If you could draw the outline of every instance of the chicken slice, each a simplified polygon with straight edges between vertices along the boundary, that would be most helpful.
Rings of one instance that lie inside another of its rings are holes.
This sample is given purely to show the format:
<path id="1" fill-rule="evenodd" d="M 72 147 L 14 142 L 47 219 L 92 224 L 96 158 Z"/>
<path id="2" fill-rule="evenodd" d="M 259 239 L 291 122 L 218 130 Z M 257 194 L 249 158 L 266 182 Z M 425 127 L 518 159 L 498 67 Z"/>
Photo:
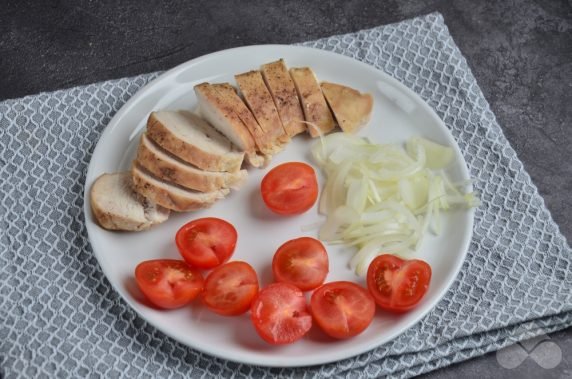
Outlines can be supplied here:
<path id="1" fill-rule="evenodd" d="M 321 82 L 321 89 L 335 117 L 337 122 L 343 131 L 349 133 L 354 133 L 358 130 L 370 120 L 373 106 L 373 100 L 371 94 L 363 94 L 352 88 L 338 84 L 326 82 Z"/>
<path id="2" fill-rule="evenodd" d="M 145 198 L 140 196 L 132 190 L 131 178 L 129 172 L 120 172 L 122 173 L 104 174 L 98 177 L 91 188 L 90 195 L 90 202 L 93 213 L 99 225 L 106 229 L 112 230 L 135 231 L 140 231 L 145 230 L 156 224 L 162 223 L 168 219 L 169 215 L 169 210 L 153 203 Z"/>
<path id="3" fill-rule="evenodd" d="M 217 190 L 223 188 L 230 188 L 237 189 L 246 181 L 247 175 L 247 170 L 242 170 L 231 172 L 216 172 L 203 170 L 196 167 L 181 160 L 160 147 L 153 142 L 143 133 L 140 141 L 136 159 L 137 163 L 150 173 L 159 179 L 171 182 L 183 187 L 203 192 L 208 192 Z"/>
<path id="4" fill-rule="evenodd" d="M 326 102 L 314 73 L 310 68 L 306 67 L 294 68 L 290 69 L 290 73 L 295 85 L 300 98 L 306 121 L 309 123 L 308 128 L 309 132 L 312 137 L 318 137 L 319 135 L 329 133 L 335 126 L 335 122 Z"/>
<path id="5" fill-rule="evenodd" d="M 222 101 L 224 101 L 227 106 L 233 109 L 243 123 L 250 132 L 259 151 L 263 154 L 271 156 L 280 151 L 280 147 L 275 145 L 271 135 L 266 133 L 260 125 L 250 110 L 238 94 L 235 88 L 231 84 L 226 83 L 225 83 L 211 85 L 218 91 Z"/>
<path id="6" fill-rule="evenodd" d="M 250 132 L 233 108 L 229 105 L 215 88 L 208 83 L 202 83 L 194 87 L 200 108 L 201 115 L 221 133 L 240 149 L 245 152 L 248 163 L 255 167 L 261 167 L 265 162 L 265 158 L 257 154 L 254 140 Z"/>
<path id="7" fill-rule="evenodd" d="M 252 71 L 234 76 L 246 103 L 265 133 L 276 147 L 276 149 L 282 149 L 286 143 L 288 143 L 290 139 L 284 129 L 277 110 L 271 95 L 262 77 L 261 71 Z"/>
<path id="8" fill-rule="evenodd" d="M 304 115 L 296 89 L 295 85 L 282 58 L 280 60 L 266 64 L 261 67 L 261 71 L 265 82 L 272 96 L 284 128 L 287 134 L 292 137 L 300 133 L 304 132 L 307 128 L 304 122 Z"/>
<path id="9" fill-rule="evenodd" d="M 234 172 L 240 170 L 244 157 L 244 153 L 237 150 L 234 145 L 211 125 L 193 113 L 185 111 L 159 111 L 150 113 L 147 124 L 147 136 L 155 143 L 175 156 L 201 169 L 211 171 L 223 171 Z"/>
<path id="10" fill-rule="evenodd" d="M 192 211 L 211 207 L 217 200 L 224 198 L 228 194 L 230 190 L 226 188 L 216 190 L 208 192 L 201 192 L 188 189 L 178 186 L 170 182 L 162 180 L 152 175 L 148 172 L 136 162 L 133 162 L 131 173 L 133 185 L 133 190 L 149 200 L 166 208 L 180 212 Z"/>

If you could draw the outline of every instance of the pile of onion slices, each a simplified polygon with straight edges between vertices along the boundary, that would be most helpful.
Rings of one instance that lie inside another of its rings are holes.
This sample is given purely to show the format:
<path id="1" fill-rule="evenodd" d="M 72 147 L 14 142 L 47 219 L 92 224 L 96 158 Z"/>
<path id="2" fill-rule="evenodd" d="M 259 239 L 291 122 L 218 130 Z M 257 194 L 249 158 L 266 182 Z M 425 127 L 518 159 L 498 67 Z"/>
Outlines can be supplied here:
<path id="1" fill-rule="evenodd" d="M 454 207 L 476 207 L 480 203 L 474 192 L 464 192 L 470 182 L 452 183 L 444 169 L 451 163 L 455 154 L 453 149 L 418 136 L 413 137 L 406 141 L 405 146 L 394 144 L 375 144 L 364 138 L 343 133 L 335 133 L 324 137 L 313 146 L 312 155 L 316 162 L 323 170 L 327 179 L 320 198 L 319 212 L 327 216 L 326 222 L 321 227 L 318 238 L 330 244 L 344 244 L 357 247 L 358 251 L 350 261 L 350 265 L 359 276 L 364 276 L 371 261 L 379 254 L 386 253 L 408 256 L 419 247 L 423 237 L 428 231 L 438 235 L 441 230 L 441 211 L 446 211 Z"/>

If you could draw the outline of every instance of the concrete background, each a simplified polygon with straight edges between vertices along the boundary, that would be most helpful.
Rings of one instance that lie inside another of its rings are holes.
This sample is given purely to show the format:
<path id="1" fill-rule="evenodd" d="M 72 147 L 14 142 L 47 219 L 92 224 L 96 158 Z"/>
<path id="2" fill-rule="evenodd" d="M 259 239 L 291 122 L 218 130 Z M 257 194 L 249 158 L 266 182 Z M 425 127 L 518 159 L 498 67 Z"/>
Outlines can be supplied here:
<path id="1" fill-rule="evenodd" d="M 252 1 L 237 2 L 207 1 L 92 1 L 78 0 L 34 2 L 0 0 L 0 100 L 147 72 L 166 69 L 203 54 L 231 47 L 267 43 L 291 43 L 368 28 L 436 11 L 442 13 L 453 37 L 465 56 L 506 135 L 538 187 L 563 234 L 572 242 L 572 1 L 515 0 L 509 1 L 436 0 L 416 1 L 411 0 L 375 2 L 371 0 L 297 1 Z M 554 369 L 544 370 L 529 358 L 517 369 L 504 370 L 491 354 L 430 373 L 424 378 L 572 378 L 572 330 L 568 329 L 550 336 L 562 349 L 563 362 Z"/>

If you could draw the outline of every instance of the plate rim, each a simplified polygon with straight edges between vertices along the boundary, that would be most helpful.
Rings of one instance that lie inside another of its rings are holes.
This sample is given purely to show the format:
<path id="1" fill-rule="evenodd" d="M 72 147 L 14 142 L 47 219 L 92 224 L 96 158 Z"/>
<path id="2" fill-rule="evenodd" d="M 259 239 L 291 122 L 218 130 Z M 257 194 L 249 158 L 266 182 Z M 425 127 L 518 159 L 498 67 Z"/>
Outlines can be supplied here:
<path id="1" fill-rule="evenodd" d="M 95 228 L 100 228 L 93 219 L 89 195 L 91 187 L 90 178 L 94 177 L 94 158 L 103 147 L 102 143 L 134 105 L 143 97 L 168 78 L 175 76 L 192 66 L 221 55 L 228 54 L 238 50 L 266 49 L 306 50 L 318 54 L 329 55 L 359 65 L 365 70 L 381 75 L 394 86 L 416 100 L 417 104 L 421 106 L 441 127 L 459 159 L 459 166 L 462 176 L 470 178 L 469 170 L 465 159 L 451 131 L 430 105 L 417 93 L 387 73 L 369 64 L 336 52 L 305 46 L 277 44 L 262 44 L 260 45 L 250 45 L 220 50 L 196 57 L 167 70 L 151 80 L 138 90 L 112 117 L 102 132 L 91 155 L 84 183 L 84 202 L 83 206 L 84 220 L 88 238 L 94 255 L 106 279 L 112 288 L 129 307 L 140 317 L 160 332 L 187 347 L 218 358 L 243 364 L 255 365 L 265 367 L 305 367 L 326 364 L 352 358 L 390 342 L 420 322 L 431 311 L 435 308 L 449 290 L 458 276 L 466 259 L 474 231 L 475 208 L 467 209 L 469 224 L 467 228 L 467 233 L 461 244 L 462 248 L 461 255 L 446 279 L 446 285 L 437 293 L 432 302 L 403 329 L 389 333 L 383 342 L 373 342 L 366 344 L 361 350 L 350 355 L 334 354 L 329 358 L 316 361 L 304 359 L 299 362 L 283 362 L 279 361 L 264 362 L 264 357 L 258 360 L 254 359 L 229 357 L 217 351 L 192 345 L 175 335 L 166 331 L 139 312 L 137 303 L 123 295 L 123 289 L 119 289 L 119 284 L 110 280 L 105 268 L 101 263 L 103 259 L 96 248 L 96 243 L 92 233 Z M 467 188 L 473 188 L 470 183 Z"/>

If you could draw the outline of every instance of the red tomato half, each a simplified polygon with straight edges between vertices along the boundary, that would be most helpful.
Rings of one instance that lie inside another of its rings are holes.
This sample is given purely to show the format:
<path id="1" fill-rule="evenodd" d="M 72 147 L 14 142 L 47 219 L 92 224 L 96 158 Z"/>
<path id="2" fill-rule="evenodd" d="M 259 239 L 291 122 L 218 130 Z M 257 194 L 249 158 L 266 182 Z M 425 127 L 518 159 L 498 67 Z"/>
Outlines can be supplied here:
<path id="1" fill-rule="evenodd" d="M 197 270 L 190 267 L 184 262 L 179 260 L 160 259 L 158 260 L 150 260 L 142 262 L 135 268 L 135 278 L 138 285 L 141 290 L 151 303 L 161 308 L 172 309 L 181 307 L 189 303 L 202 291 L 204 282 L 201 273 Z"/>
<path id="2" fill-rule="evenodd" d="M 307 309 L 306 300 L 302 291 L 295 286 L 285 283 L 274 283 L 260 291 L 251 306 L 251 319 L 256 330 L 261 337 L 266 341 L 272 344 L 285 344 L 294 342 L 300 339 L 310 330 L 312 323 L 312 318 Z"/>
<path id="3" fill-rule="evenodd" d="M 313 238 L 307 237 L 301 237 L 287 242 L 280 246 L 273 258 L 272 267 L 275 281 L 280 282 L 284 282 L 292 284 L 304 291 L 315 289 L 324 282 L 329 270 L 328 256 L 325 248 L 321 242 Z"/>
<path id="4" fill-rule="evenodd" d="M 192 266 L 205 269 L 213 268 L 227 261 L 232 255 L 236 246 L 237 240 L 237 233 L 235 228 L 231 224 L 224 220 L 216 218 L 202 218 L 190 222 L 182 226 L 176 234 L 176 242 L 179 252 L 187 263 Z"/>
<path id="5" fill-rule="evenodd" d="M 202 299 L 205 305 L 212 311 L 220 315 L 231 316 L 242 314 L 248 310 L 254 298 L 258 291 L 259 286 L 257 276 L 255 270 L 247 263 L 240 261 L 234 261 L 222 265 L 213 270 L 206 278 Z"/>
<path id="6" fill-rule="evenodd" d="M 307 164 L 300 162 L 289 162 L 277 166 L 268 172 L 263 179 L 261 183 L 261 192 L 263 200 L 269 209 L 278 214 L 287 215 L 299 214 L 304 212 L 311 208 L 316 201 L 318 196 L 318 185 L 316 175 L 313 168 Z"/>
<path id="7" fill-rule="evenodd" d="M 313 318 L 323 331 L 330 336 L 339 339 L 343 339 L 355 336 L 365 330 L 372 322 L 375 312 L 375 301 L 366 289 L 352 282 L 342 281 L 326 283 L 312 293 L 310 306 Z"/>
<path id="8" fill-rule="evenodd" d="M 376 302 L 382 309 L 395 312 L 402 312 L 410 310 L 418 304 L 426 293 L 428 289 L 432 273 L 431 268 L 427 263 L 421 260 L 405 260 L 393 255 L 386 254 L 379 256 L 373 260 L 368 269 L 367 278 L 367 285 Z"/>

